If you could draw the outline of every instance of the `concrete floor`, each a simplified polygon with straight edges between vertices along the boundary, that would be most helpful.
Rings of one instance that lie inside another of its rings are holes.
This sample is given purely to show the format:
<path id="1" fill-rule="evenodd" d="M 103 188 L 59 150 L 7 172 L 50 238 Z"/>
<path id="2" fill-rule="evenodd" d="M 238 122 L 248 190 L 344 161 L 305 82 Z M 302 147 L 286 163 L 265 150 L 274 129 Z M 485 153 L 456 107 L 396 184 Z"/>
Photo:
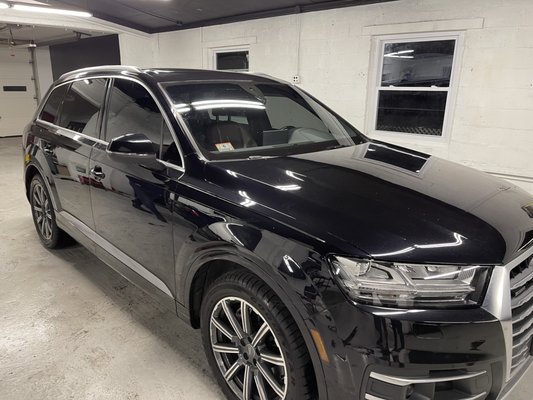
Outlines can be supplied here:
<path id="1" fill-rule="evenodd" d="M 193 330 L 139 289 L 129 283 L 79 245 L 62 250 L 50 251 L 41 246 L 31 219 L 30 209 L 25 199 L 22 178 L 22 163 L 20 138 L 0 140 L 0 400 L 47 399 L 140 399 L 200 399 L 204 400 L 224 399 L 210 374 L 204 355 L 198 331 Z M 533 396 L 533 368 L 508 399 L 513 400 L 531 400 Z"/>
<path id="2" fill-rule="evenodd" d="M 25 198 L 22 179 L 21 139 L 0 139 L 0 400 L 87 399 L 190 399 L 215 400 L 224 398 L 212 377 L 203 352 L 199 332 L 189 327 L 138 288 L 128 282 L 79 245 L 60 250 L 50 251 L 41 246 L 33 225 L 29 206 Z"/>

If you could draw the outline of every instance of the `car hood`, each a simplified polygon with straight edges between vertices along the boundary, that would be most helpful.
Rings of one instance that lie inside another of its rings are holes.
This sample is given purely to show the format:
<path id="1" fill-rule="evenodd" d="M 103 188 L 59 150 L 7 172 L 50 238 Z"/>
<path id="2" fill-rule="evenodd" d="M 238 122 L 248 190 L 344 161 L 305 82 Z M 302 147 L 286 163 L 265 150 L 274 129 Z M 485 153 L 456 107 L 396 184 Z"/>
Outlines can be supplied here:
<path id="1" fill-rule="evenodd" d="M 281 222 L 318 239 L 331 247 L 331 251 L 347 250 L 346 243 L 375 259 L 392 261 L 473 264 L 500 264 L 510 261 L 533 238 L 533 197 L 516 186 L 487 174 L 432 156 L 380 142 L 368 142 L 355 146 L 290 156 L 250 160 L 215 162 L 206 164 L 206 181 L 215 186 L 219 196 Z"/>

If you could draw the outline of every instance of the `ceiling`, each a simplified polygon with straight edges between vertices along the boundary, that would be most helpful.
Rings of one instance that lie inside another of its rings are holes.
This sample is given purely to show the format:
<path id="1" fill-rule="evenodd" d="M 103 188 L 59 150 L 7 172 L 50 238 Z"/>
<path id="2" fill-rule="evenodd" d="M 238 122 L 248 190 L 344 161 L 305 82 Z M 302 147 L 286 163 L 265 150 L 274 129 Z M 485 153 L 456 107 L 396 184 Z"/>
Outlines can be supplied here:
<path id="1" fill-rule="evenodd" d="M 150 33 L 162 32 L 261 18 L 343 7 L 377 3 L 396 0 L 249 0 L 86 0 L 40 0 L 40 2 L 59 8 L 72 8 L 85 10 L 91 12 L 95 17 L 135 29 Z"/>

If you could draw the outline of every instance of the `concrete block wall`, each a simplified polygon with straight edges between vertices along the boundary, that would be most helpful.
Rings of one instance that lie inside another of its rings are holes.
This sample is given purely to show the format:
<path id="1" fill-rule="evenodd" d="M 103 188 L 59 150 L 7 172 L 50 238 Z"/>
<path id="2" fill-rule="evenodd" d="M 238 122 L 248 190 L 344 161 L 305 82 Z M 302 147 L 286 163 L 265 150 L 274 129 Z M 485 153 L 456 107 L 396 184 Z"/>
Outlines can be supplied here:
<path id="1" fill-rule="evenodd" d="M 375 40 L 382 35 L 433 32 L 460 32 L 463 40 L 458 55 L 458 80 L 449 136 L 438 140 L 429 140 L 412 135 L 374 134 L 377 138 L 420 150 L 500 175 L 533 192 L 533 0 L 401 0 L 396 2 L 354 7 L 242 22 L 155 35 L 153 49 L 153 65 L 167 67 L 211 68 L 211 49 L 243 45 L 250 48 L 250 70 L 266 73 L 288 80 L 299 74 L 302 87 L 331 106 L 363 132 L 367 132 L 372 125 L 369 119 L 375 70 L 374 60 Z"/>

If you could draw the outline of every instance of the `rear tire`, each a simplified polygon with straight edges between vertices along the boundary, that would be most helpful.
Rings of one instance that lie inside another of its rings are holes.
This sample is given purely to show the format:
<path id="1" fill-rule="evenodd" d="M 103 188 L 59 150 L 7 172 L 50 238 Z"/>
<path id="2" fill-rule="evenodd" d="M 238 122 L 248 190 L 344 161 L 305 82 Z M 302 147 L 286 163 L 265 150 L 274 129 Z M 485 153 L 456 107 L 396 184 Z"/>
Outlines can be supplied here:
<path id="1" fill-rule="evenodd" d="M 69 236 L 57 226 L 55 214 L 51 200 L 50 194 L 41 176 L 37 174 L 32 179 L 30 185 L 29 196 L 34 224 L 40 239 L 44 246 L 51 249 L 63 247 L 71 241 Z"/>
<path id="2" fill-rule="evenodd" d="M 234 400 L 306 400 L 314 398 L 314 383 L 312 367 L 307 348 L 297 326 L 289 312 L 282 302 L 266 284 L 254 275 L 246 272 L 234 271 L 223 275 L 210 286 L 204 297 L 201 310 L 201 327 L 203 343 L 207 358 L 219 384 L 228 398 Z"/>

